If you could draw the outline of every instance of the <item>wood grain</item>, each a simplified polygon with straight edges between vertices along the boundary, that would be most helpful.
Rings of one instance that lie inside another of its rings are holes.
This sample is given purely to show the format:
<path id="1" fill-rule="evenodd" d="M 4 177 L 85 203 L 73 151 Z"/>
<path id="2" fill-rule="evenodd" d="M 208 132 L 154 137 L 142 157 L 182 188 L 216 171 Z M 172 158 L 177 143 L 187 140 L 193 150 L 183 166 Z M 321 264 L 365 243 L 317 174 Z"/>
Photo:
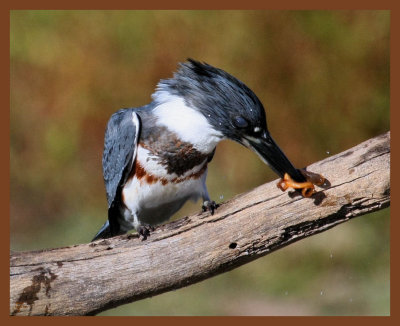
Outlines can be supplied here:
<path id="1" fill-rule="evenodd" d="M 223 203 L 212 217 L 209 213 L 199 213 L 167 224 L 156 229 L 146 241 L 139 240 L 136 234 L 126 235 L 107 240 L 61 248 L 30 252 L 10 253 L 10 315 L 92 315 L 109 308 L 183 287 L 227 271 L 249 262 L 296 241 L 331 228 L 354 217 L 390 206 L 390 132 L 387 133 L 362 143 L 355 147 L 311 165 L 306 169 L 326 176 L 328 182 L 310 198 L 302 198 L 297 191 L 283 192 L 276 187 L 277 180 L 263 185 Z"/>

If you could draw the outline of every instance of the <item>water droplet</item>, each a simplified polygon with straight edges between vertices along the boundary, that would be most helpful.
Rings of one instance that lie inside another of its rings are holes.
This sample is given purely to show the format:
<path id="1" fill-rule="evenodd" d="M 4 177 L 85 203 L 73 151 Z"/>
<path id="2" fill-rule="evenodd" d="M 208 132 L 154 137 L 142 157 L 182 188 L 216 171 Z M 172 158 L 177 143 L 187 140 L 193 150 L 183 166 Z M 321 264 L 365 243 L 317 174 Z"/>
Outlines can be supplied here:
<path id="1" fill-rule="evenodd" d="M 219 198 L 221 200 L 223 200 L 224 196 L 222 195 L 220 195 Z"/>
<path id="2" fill-rule="evenodd" d="M 326 151 L 326 155 L 327 153 L 329 156 L 330 152 L 331 151 Z"/>
<path id="3" fill-rule="evenodd" d="M 323 290 L 321 290 L 320 293 L 321 297 L 323 294 Z"/>

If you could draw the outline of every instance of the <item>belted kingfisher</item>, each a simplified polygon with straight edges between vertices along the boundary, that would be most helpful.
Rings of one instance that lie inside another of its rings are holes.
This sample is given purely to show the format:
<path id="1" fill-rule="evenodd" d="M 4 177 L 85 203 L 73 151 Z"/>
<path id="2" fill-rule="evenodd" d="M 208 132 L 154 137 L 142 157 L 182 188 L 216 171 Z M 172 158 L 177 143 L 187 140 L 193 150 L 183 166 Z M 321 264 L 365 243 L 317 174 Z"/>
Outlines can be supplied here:
<path id="1" fill-rule="evenodd" d="M 142 107 L 121 109 L 113 114 L 107 124 L 102 162 L 104 179 L 108 204 L 108 219 L 92 241 L 123 234 L 134 228 L 145 240 L 153 227 L 168 220 L 189 199 L 196 201 L 201 197 L 203 201 L 203 210 L 210 210 L 212 214 L 217 207 L 216 203 L 210 200 L 206 185 L 207 165 L 212 160 L 217 144 L 223 139 L 231 139 L 252 150 L 282 178 L 286 172 L 296 181 L 301 182 L 306 181 L 302 173 L 294 167 L 272 138 L 267 128 L 265 111 L 259 99 L 245 84 L 226 72 L 208 64 L 189 59 L 179 67 L 171 79 L 161 80 L 152 96 L 153 102 Z"/>

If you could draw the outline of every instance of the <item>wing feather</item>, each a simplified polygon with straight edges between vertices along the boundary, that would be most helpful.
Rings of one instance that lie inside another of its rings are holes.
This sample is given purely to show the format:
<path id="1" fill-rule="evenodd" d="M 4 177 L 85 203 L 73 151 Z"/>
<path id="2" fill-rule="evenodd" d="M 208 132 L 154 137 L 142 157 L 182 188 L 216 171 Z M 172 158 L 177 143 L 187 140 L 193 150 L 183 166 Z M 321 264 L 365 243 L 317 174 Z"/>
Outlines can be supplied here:
<path id="1" fill-rule="evenodd" d="M 137 152 L 138 138 L 140 127 L 140 121 L 137 114 L 131 109 L 123 109 L 114 113 L 108 122 L 105 135 L 103 158 L 102 157 L 103 171 L 103 175 L 105 184 L 108 203 L 109 209 L 116 197 L 118 187 L 124 184 L 132 168 Z"/>

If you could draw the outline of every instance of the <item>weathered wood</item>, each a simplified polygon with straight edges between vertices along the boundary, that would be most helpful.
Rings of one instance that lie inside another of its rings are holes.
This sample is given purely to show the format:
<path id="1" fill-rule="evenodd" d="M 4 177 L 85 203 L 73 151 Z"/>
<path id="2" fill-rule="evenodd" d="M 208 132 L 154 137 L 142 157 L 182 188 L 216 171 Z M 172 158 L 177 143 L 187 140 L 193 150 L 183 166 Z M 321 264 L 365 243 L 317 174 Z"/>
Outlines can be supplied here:
<path id="1" fill-rule="evenodd" d="M 12 253 L 10 259 L 10 315 L 77 315 L 94 314 L 109 308 L 189 285 L 249 262 L 296 241 L 328 229 L 352 218 L 390 206 L 390 131 L 341 153 L 309 166 L 308 170 L 322 174 L 331 182 L 324 189 L 320 189 L 312 198 L 303 198 L 296 192 L 281 192 L 276 186 L 277 181 L 271 182 L 232 199 L 221 205 L 213 216 L 207 213 L 193 215 L 157 228 L 146 241 L 142 242 L 135 234 L 70 247 L 30 252 Z"/>

